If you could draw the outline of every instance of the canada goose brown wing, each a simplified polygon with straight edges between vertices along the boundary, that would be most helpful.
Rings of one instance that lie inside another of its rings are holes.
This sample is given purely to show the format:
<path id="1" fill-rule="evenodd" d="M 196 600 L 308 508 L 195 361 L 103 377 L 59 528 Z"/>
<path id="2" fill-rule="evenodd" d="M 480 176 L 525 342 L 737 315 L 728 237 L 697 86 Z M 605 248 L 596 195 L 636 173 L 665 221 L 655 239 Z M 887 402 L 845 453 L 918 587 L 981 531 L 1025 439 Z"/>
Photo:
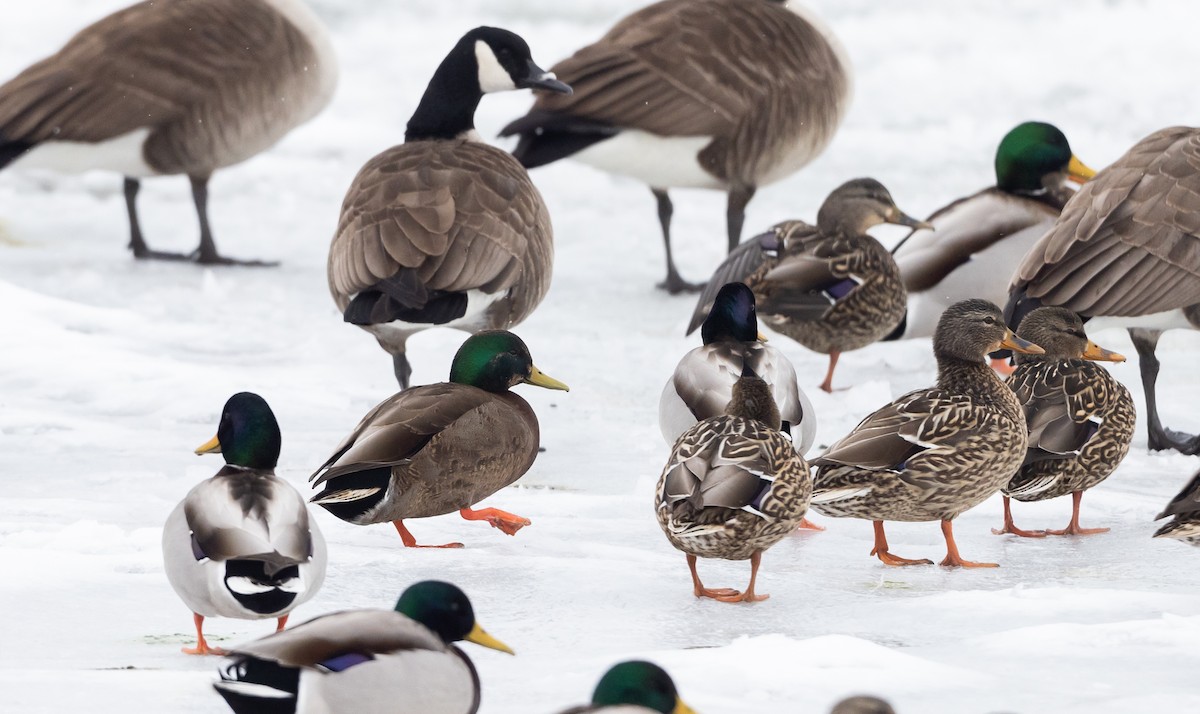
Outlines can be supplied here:
<path id="1" fill-rule="evenodd" d="M 495 395 L 478 388 L 454 383 L 441 383 L 408 389 L 398 393 L 371 410 L 337 448 L 332 455 L 310 478 L 314 487 L 341 475 L 383 466 L 393 466 L 410 458 L 434 437 L 464 415 L 495 399 Z"/>
<path id="2" fill-rule="evenodd" d="M 337 656 L 351 653 L 360 654 L 381 654 L 400 651 L 421 649 L 442 652 L 447 647 L 431 630 L 396 611 L 377 609 L 336 612 L 323 615 L 296 626 L 234 648 L 230 654 L 249 656 L 276 662 L 289 667 L 312 667 Z"/>
<path id="3" fill-rule="evenodd" d="M 223 102 L 242 102 L 240 78 L 290 71 L 285 60 L 301 63 L 298 72 L 315 59 L 303 33 L 263 0 L 196 0 L 189 2 L 142 2 L 117 12 L 80 31 L 59 52 L 33 65 L 0 88 L 0 140 L 33 144 L 45 141 L 101 142 L 144 127 L 160 127 L 185 117 L 206 120 L 204 108 Z M 168 155 L 181 147 L 153 144 L 146 147 L 146 157 L 151 166 L 164 172 L 174 168 Z M 201 147 L 183 147 L 196 154 Z M 174 139 L 163 137 L 165 145 Z"/>
<path id="4" fill-rule="evenodd" d="M 1174 126 L 1151 134 L 1081 188 L 1064 208 L 1056 225 L 1027 255 L 1014 278 L 1014 289 L 1045 304 L 1063 306 L 1083 315 L 1136 316 L 1182 308 L 1200 302 L 1200 129 Z"/>
<path id="5" fill-rule="evenodd" d="M 491 294 L 512 289 L 514 323 L 535 306 L 548 288 L 552 258 L 552 238 L 548 210 L 524 169 L 507 153 L 475 141 L 421 141 L 396 146 L 371 159 L 357 175 L 346 196 L 328 261 L 329 283 L 338 307 L 344 311 L 353 297 L 408 269 L 419 290 L 453 292 L 478 290 Z M 418 300 L 404 307 L 422 307 Z"/>

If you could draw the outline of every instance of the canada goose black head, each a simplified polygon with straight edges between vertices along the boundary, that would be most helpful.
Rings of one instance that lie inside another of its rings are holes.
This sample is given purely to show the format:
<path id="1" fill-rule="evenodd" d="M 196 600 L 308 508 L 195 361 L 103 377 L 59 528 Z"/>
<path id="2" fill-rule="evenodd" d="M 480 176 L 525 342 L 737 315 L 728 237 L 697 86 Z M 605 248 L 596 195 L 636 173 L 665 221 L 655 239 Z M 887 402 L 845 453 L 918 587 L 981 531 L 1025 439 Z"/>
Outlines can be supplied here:
<path id="1" fill-rule="evenodd" d="M 541 89 L 569 95 L 572 89 L 535 63 L 528 45 L 520 36 L 504 29 L 482 26 L 467 32 L 449 53 L 435 72 L 416 111 L 408 123 L 406 141 L 460 138 L 474 129 L 474 113 L 484 93 L 520 89 Z"/>
<path id="2" fill-rule="evenodd" d="M 897 207 L 889 192 L 879 181 L 869 178 L 859 178 L 847 182 L 835 189 L 824 202 L 818 212 L 817 225 L 821 232 L 826 234 L 841 233 L 847 235 L 864 235 L 869 228 L 885 222 L 917 228 L 934 229 L 931 224 L 916 219 L 906 214 Z"/>

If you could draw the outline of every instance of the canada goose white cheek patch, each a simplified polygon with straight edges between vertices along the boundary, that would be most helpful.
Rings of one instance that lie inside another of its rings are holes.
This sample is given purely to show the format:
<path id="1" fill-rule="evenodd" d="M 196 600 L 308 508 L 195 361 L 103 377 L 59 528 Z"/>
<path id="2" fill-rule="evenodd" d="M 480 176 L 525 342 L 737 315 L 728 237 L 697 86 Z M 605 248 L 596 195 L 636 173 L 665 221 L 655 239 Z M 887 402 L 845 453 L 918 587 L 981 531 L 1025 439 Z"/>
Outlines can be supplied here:
<path id="1" fill-rule="evenodd" d="M 500 91 L 513 90 L 517 88 L 512 78 L 500 63 L 491 47 L 484 40 L 477 40 L 475 44 L 475 52 L 478 68 L 478 79 L 481 91 L 487 93 Z"/>

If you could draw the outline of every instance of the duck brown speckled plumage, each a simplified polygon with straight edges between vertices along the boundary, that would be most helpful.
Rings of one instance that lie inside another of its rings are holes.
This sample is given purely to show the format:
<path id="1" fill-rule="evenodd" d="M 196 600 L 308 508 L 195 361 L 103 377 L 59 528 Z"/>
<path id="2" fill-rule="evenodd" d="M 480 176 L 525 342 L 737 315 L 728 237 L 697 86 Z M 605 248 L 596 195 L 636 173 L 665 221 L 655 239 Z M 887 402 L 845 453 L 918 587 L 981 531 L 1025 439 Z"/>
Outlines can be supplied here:
<path id="1" fill-rule="evenodd" d="M 808 466 L 787 437 L 780 432 L 780 415 L 768 385 L 747 368 L 736 384 L 726 414 L 702 420 L 678 438 L 656 488 L 655 508 L 659 523 L 672 546 L 686 554 L 693 581 L 695 595 L 730 602 L 752 602 L 768 598 L 753 591 L 762 552 L 798 527 L 807 509 L 812 487 Z M 750 583 L 744 592 L 728 589 L 706 589 L 700 581 L 695 565 L 697 557 L 750 560 L 752 569 Z"/>
<path id="2" fill-rule="evenodd" d="M 693 332 L 704 320 L 720 287 L 729 282 L 742 281 L 754 292 L 761 322 L 815 351 L 830 355 L 829 370 L 820 388 L 832 392 L 832 376 L 841 352 L 862 348 L 886 336 L 898 324 L 906 309 L 906 295 L 900 272 L 891 254 L 865 231 L 878 224 L 889 223 L 926 228 L 930 226 L 899 211 L 885 186 L 871 178 L 850 180 L 831 193 L 818 212 L 817 227 L 795 219 L 778 224 L 769 232 L 747 241 L 732 252 L 713 275 L 701 296 L 688 331 Z"/>
<path id="3" fill-rule="evenodd" d="M 1027 444 L 1025 421 L 1018 400 L 986 364 L 986 354 L 1002 346 L 1019 351 L 1039 351 L 1037 346 L 1013 335 L 1005 326 L 999 308 L 984 300 L 963 300 L 943 312 L 933 343 L 938 365 L 938 385 L 909 392 L 867 417 L 848 435 L 830 447 L 815 463 L 813 508 L 828 516 L 865 518 L 875 522 L 875 549 L 871 552 L 887 565 L 932 564 L 928 560 L 908 560 L 889 554 L 882 521 L 941 521 L 948 552 L 941 565 L 976 567 L 996 564 L 967 562 L 958 555 L 950 521 L 998 491 L 1019 467 Z"/>
<path id="4" fill-rule="evenodd" d="M 1007 383 L 1023 407 L 1030 435 L 1024 464 L 1004 488 L 1005 528 L 993 532 L 1032 537 L 1050 535 L 1082 535 L 1108 532 L 1108 528 L 1085 529 L 1079 526 L 1079 505 L 1083 492 L 1106 480 L 1128 453 L 1136 421 L 1136 410 L 1130 392 L 1101 367 L 1089 360 L 1124 362 L 1123 356 L 1101 348 L 1088 340 L 1079 317 L 1065 308 L 1038 308 L 1022 319 L 1018 332 L 1046 350 L 1044 355 L 1020 355 L 1017 366 Z M 1013 525 L 1009 498 L 1025 501 L 1049 500 L 1069 493 L 1073 495 L 1073 512 L 1070 524 L 1063 530 L 1025 531 Z"/>
<path id="5" fill-rule="evenodd" d="M 1165 524 L 1153 535 L 1157 538 L 1170 538 L 1179 540 L 1194 546 L 1200 547 L 1200 472 L 1198 472 L 1184 488 L 1177 494 L 1163 511 L 1157 516 L 1155 521 L 1173 515 L 1171 520 Z"/>

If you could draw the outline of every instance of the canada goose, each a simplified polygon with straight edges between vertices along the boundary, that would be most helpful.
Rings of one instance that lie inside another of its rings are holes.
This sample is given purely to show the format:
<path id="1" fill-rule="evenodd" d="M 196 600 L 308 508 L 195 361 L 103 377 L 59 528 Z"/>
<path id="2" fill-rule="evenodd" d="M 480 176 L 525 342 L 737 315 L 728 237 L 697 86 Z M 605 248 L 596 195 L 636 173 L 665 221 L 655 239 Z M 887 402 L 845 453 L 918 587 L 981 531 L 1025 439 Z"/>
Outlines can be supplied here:
<path id="1" fill-rule="evenodd" d="M 528 45 L 519 35 L 498 28 L 479 27 L 465 34 L 438 67 L 408 125 L 404 144 L 387 149 L 366 163 L 348 189 L 328 258 L 328 279 L 332 295 L 345 320 L 370 332 L 393 358 L 395 374 L 401 388 L 408 388 L 411 370 L 406 354 L 406 340 L 414 333 L 438 325 L 476 332 L 487 329 L 507 329 L 522 321 L 535 309 L 549 288 L 553 257 L 552 229 L 545 203 L 523 167 L 505 152 L 483 143 L 474 128 L 474 112 L 484 93 L 533 87 L 568 94 L 572 89 L 533 63 Z"/>
<path id="2" fill-rule="evenodd" d="M 1018 332 L 1044 349 L 1044 355 L 1018 355 L 1016 368 L 1007 381 L 1025 412 L 1029 436 L 1028 450 L 1023 464 L 1002 491 L 1004 495 L 1004 526 L 996 534 L 1009 533 L 1024 537 L 1041 537 L 1047 535 L 1088 535 L 1107 532 L 1108 528 L 1082 528 L 1079 523 L 1081 494 L 1108 478 L 1128 453 L 1137 417 L 1130 391 L 1093 361 L 1124 362 L 1123 356 L 1100 347 L 1089 340 L 1077 315 L 1063 308 L 1043 307 L 1030 312 L 1021 322 Z M 1070 493 L 1073 500 L 1072 519 L 1063 530 L 1024 531 L 1013 524 L 1010 500 L 1037 501 L 1050 499 Z"/>
<path id="3" fill-rule="evenodd" d="M 513 650 L 484 631 L 475 618 L 472 603 L 458 586 L 439 581 L 421 581 L 405 589 L 392 610 L 372 609 L 340 611 L 314 618 L 285 632 L 280 632 L 235 648 L 213 686 L 236 714 L 476 714 L 481 700 L 480 679 L 470 659 L 454 643 L 465 641 L 512 655 Z"/>
<path id="4" fill-rule="evenodd" d="M 209 646 L 203 635 L 204 617 L 220 616 L 242 619 L 278 618 L 277 629 L 282 630 L 292 610 L 312 597 L 323 583 L 326 565 L 326 545 L 299 492 L 274 474 L 280 449 L 280 429 L 266 401 L 254 393 L 239 393 L 231 396 L 223 409 L 216 437 L 195 450 L 197 454 L 222 453 L 227 464 L 214 476 L 194 487 L 168 517 L 162 536 L 165 572 L 174 590 L 193 612 L 198 642 L 196 648 L 183 648 L 187 654 L 224 654 L 220 649 Z"/>
<path id="5" fill-rule="evenodd" d="M 454 356 L 448 382 L 414 387 L 397 393 L 371 410 L 310 478 L 323 490 L 311 499 L 342 520 L 361 525 L 392 521 L 406 547 L 420 547 L 402 520 L 458 512 L 466 520 L 484 520 L 511 536 L 531 522 L 524 518 L 491 507 L 475 511 L 470 507 L 517 480 L 531 467 L 538 453 L 540 433 L 537 417 L 527 402 L 509 390 L 519 382 L 566 392 L 569 387 L 536 369 L 524 341 L 508 331 L 484 331 L 469 337 Z M 454 543 L 439 547 L 462 547 L 462 543 Z"/>
<path id="6" fill-rule="evenodd" d="M 193 259 L 202 264 L 240 263 L 218 254 L 207 218 L 208 181 L 214 171 L 244 161 L 272 146 L 291 130 L 316 115 L 329 102 L 337 81 L 336 57 L 324 26 L 302 0 L 177 0 L 139 3 L 108 16 L 77 33 L 59 52 L 33 65 L 0 88 L 0 167 L 57 169 L 62 171 L 111 170 L 125 175 L 124 193 L 130 224 L 130 247 L 137 258 Z M 187 174 L 200 224 L 200 245 L 190 256 L 149 250 L 138 222 L 136 199 L 142 177 Z"/>
<path id="7" fill-rule="evenodd" d="M 828 516 L 874 520 L 875 544 L 871 553 L 888 566 L 929 564 L 933 561 L 906 559 L 890 553 L 884 530 L 885 520 L 915 522 L 940 520 L 948 554 L 940 565 L 954 567 L 996 567 L 995 563 L 978 563 L 962 559 L 953 536 L 952 520 L 1000 490 L 1019 468 L 1026 453 L 1027 433 L 1021 405 L 986 362 L 985 355 L 1002 347 L 1025 353 L 1039 353 L 1041 348 L 1013 334 L 1004 325 L 1000 309 L 985 300 L 971 299 L 953 305 L 943 313 L 932 343 L 938 366 L 937 386 L 908 392 L 865 418 L 858 426 L 815 460 L 812 508 Z"/>
<path id="8" fill-rule="evenodd" d="M 660 667 L 650 662 L 633 660 L 619 663 L 608 670 L 597 684 L 590 704 L 564 710 L 559 714 L 696 714 L 694 710 L 683 702 L 670 675 Z"/>
<path id="9" fill-rule="evenodd" d="M 691 575 L 694 595 L 726 602 L 757 602 L 770 596 L 754 592 L 762 553 L 801 525 L 813 486 L 807 463 L 780 430 L 781 420 L 771 387 L 746 364 L 723 415 L 703 419 L 678 437 L 655 491 L 656 519 L 670 543 L 685 554 Z M 751 577 L 746 591 L 704 588 L 696 568 L 697 557 L 751 561 Z"/>
<path id="10" fill-rule="evenodd" d="M 701 294 L 688 329 L 689 334 L 701 324 L 721 285 L 733 281 L 743 281 L 754 293 L 760 318 L 766 325 L 813 350 L 829 355 L 829 367 L 820 389 L 831 393 L 833 373 L 841 353 L 870 345 L 892 331 L 905 312 L 905 293 L 898 267 L 889 252 L 866 230 L 881 223 L 930 227 L 899 210 L 886 187 L 872 178 L 851 179 L 833 191 L 819 209 L 816 228 L 798 219 L 779 223 L 769 232 L 747 240 L 722 262 Z"/>
<path id="11" fill-rule="evenodd" d="M 728 250 L 740 241 L 745 209 L 757 188 L 788 176 L 813 160 L 830 142 L 848 106 L 851 89 L 850 63 L 842 47 L 825 25 L 801 7 L 776 0 L 663 0 L 624 18 L 601 39 L 551 68 L 577 91 L 571 98 L 540 96 L 528 114 L 504 127 L 501 136 L 520 135 L 514 155 L 529 169 L 569 156 L 606 171 L 630 176 L 648 184 L 656 200 L 666 253 L 667 279 L 660 286 L 673 294 L 702 286 L 685 283 L 675 267 L 671 254 L 670 225 L 673 208 L 666 189 L 675 187 L 712 188 L 728 191 L 727 220 Z"/>
<path id="12" fill-rule="evenodd" d="M 1161 333 L 1168 329 L 1200 327 L 1200 226 L 1200 128 L 1170 127 L 1150 134 L 1088 183 L 1067 203 L 1053 228 L 1034 245 L 1013 276 L 1006 316 L 1011 326 L 1040 305 L 1062 306 L 1078 314 L 1094 329 L 1119 326 L 1127 329 L 1139 354 L 1139 365 L 1146 398 L 1148 442 L 1152 450 L 1172 448 L 1187 454 L 1200 453 L 1200 438 L 1163 428 L 1157 411 L 1155 386 L 1160 365 L 1154 352 Z"/>
<path id="13" fill-rule="evenodd" d="M 1011 274 L 1029 249 L 1051 226 L 1074 191 L 1066 181 L 1084 183 L 1096 174 L 1074 155 L 1064 133 L 1055 126 L 1041 122 L 1025 122 L 1010 130 L 1001 140 L 995 154 L 996 184 L 938 209 L 927 220 L 936 230 L 915 229 L 892 250 L 907 291 L 907 313 L 888 340 L 932 337 L 941 314 L 950 304 L 976 296 L 1001 305 L 1006 302 Z"/>

